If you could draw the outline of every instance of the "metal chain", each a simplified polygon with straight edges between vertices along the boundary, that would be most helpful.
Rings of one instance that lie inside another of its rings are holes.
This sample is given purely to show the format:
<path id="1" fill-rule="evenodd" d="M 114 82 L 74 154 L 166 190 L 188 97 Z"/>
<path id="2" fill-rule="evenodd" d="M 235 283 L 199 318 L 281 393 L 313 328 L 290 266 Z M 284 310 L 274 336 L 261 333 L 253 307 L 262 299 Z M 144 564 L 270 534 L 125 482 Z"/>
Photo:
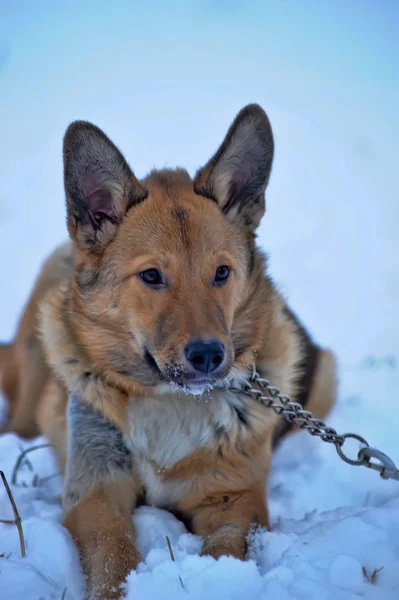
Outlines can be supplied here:
<path id="1" fill-rule="evenodd" d="M 290 424 L 297 424 L 300 428 L 305 429 L 313 436 L 318 436 L 325 442 L 334 444 L 338 454 L 343 461 L 355 466 L 363 466 L 378 471 L 382 478 L 399 480 L 399 470 L 388 456 L 376 449 L 370 447 L 368 443 L 362 436 L 352 433 L 340 434 L 321 420 L 315 418 L 312 413 L 304 409 L 301 404 L 294 401 L 289 397 L 281 393 L 277 387 L 271 385 L 267 379 L 261 377 L 254 366 L 250 379 L 239 386 L 233 385 L 228 387 L 233 392 L 243 393 L 264 406 L 271 409 L 278 415 L 284 417 Z M 349 458 L 343 451 L 343 445 L 347 439 L 354 439 L 360 442 L 362 446 L 356 459 Z M 261 390 L 268 392 L 269 396 L 265 396 Z M 252 384 L 257 384 L 260 389 L 255 388 Z"/>

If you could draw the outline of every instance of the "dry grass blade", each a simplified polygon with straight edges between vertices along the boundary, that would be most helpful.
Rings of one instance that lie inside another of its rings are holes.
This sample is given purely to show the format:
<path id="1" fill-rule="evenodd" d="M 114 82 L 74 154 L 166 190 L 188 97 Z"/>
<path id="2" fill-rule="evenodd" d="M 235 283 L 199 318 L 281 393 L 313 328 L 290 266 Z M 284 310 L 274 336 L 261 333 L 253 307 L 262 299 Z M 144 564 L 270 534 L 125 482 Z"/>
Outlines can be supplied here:
<path id="1" fill-rule="evenodd" d="M 369 583 L 374 584 L 376 583 L 377 576 L 380 571 L 384 568 L 383 566 L 378 569 L 376 569 L 369 575 L 365 567 L 363 565 L 362 570 L 363 574 Z"/>
<path id="2" fill-rule="evenodd" d="M 170 536 L 166 536 L 166 540 L 167 542 L 168 548 L 171 558 L 172 561 L 176 563 L 175 559 L 171 543 L 169 537 Z M 185 587 L 182 579 L 180 575 L 179 576 L 179 580 L 183 589 L 185 589 Z"/>
<path id="3" fill-rule="evenodd" d="M 16 462 L 12 473 L 12 477 L 11 479 L 12 485 L 16 485 L 17 483 L 17 478 L 18 472 L 27 454 L 31 452 L 39 449 L 46 448 L 50 447 L 50 444 L 41 444 L 36 446 L 30 447 L 22 451 L 18 458 Z"/>
<path id="4" fill-rule="evenodd" d="M 172 561 L 175 562 L 175 559 L 173 551 L 171 544 L 170 539 L 167 535 L 166 538 L 168 546 L 169 551 L 171 558 Z"/>
<path id="5" fill-rule="evenodd" d="M 14 524 L 15 524 L 15 520 L 10 520 L 0 519 L 0 523 L 7 524 L 7 525 Z"/>
<path id="6" fill-rule="evenodd" d="M 65 600 L 66 594 L 68 588 L 66 586 L 64 590 L 63 589 L 63 593 L 61 599 L 61 600 Z"/>
<path id="7" fill-rule="evenodd" d="M 4 473 L 0 470 L 0 475 L 9 498 L 15 517 L 15 521 L 7 522 L 10 524 L 14 524 L 17 526 L 20 540 L 21 554 L 22 558 L 26 556 L 25 542 L 22 525 L 22 521 L 18 510 L 13 496 Z"/>

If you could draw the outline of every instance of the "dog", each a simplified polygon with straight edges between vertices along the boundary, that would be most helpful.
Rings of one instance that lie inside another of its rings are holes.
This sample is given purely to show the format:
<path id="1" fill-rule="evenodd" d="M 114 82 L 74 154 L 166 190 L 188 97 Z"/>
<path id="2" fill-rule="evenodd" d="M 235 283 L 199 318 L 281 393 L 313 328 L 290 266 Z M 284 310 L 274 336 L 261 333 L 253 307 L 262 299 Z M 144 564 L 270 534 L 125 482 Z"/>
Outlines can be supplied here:
<path id="1" fill-rule="evenodd" d="M 120 151 L 101 130 L 89 122 L 75 121 L 66 131 L 63 147 L 67 221 L 70 240 L 46 261 L 23 315 L 14 342 L 0 348 L 2 386 L 10 404 L 8 429 L 28 438 L 41 431 L 51 442 L 65 476 L 63 503 L 65 525 L 76 542 L 87 579 L 87 597 L 98 599 L 119 598 L 128 573 L 141 561 L 131 516 L 139 502 L 173 511 L 193 533 L 203 537 L 202 555 L 245 558 L 247 533 L 252 524 L 269 527 L 266 487 L 273 445 L 288 429 L 277 416 L 248 396 L 231 390 L 246 378 L 253 363 L 261 375 L 322 419 L 335 402 L 337 385 L 335 357 L 331 351 L 319 347 L 287 305 L 267 272 L 267 260 L 256 244 L 256 230 L 265 211 L 265 193 L 272 167 L 274 144 L 270 120 L 259 105 L 248 105 L 239 112 L 217 152 L 192 180 L 186 170 L 154 170 L 138 181 Z"/>

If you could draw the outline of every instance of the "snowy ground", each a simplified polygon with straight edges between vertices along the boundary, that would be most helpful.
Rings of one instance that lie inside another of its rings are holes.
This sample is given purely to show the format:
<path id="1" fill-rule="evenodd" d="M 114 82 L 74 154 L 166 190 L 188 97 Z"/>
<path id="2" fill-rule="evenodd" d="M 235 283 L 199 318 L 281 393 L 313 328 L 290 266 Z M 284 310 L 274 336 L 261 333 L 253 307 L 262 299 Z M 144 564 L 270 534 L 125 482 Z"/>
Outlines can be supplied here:
<path id="1" fill-rule="evenodd" d="M 350 600 L 396 600 L 399 596 L 399 483 L 382 481 L 376 473 L 350 466 L 340 461 L 334 449 L 302 432 L 286 439 L 276 454 L 269 485 L 269 498 L 273 531 L 254 532 L 250 540 L 250 560 L 244 563 L 231 558 L 216 560 L 198 557 L 201 540 L 185 532 L 184 526 L 168 513 L 148 506 L 137 510 L 133 517 L 144 562 L 127 580 L 130 600 L 175 600 L 188 598 L 199 600 Z M 12 489 L 22 517 L 28 557 L 21 559 L 16 526 L 0 524 L 0 568 L 1 598 L 5 600 L 60 600 L 65 590 L 64 600 L 79 600 L 82 581 L 75 549 L 65 530 L 59 524 L 61 516 L 60 500 L 61 486 L 51 450 L 45 447 L 28 454 L 30 464 L 20 467 L 17 484 Z M 329 421 L 341 432 L 353 431 L 361 433 L 372 443 L 399 460 L 397 422 L 393 417 L 398 401 L 391 391 L 399 389 L 399 372 L 387 366 L 380 369 L 359 368 L 345 371 L 340 401 Z M 12 435 L 3 435 L 0 439 L 1 466 L 11 482 L 13 468 L 22 448 L 46 442 L 43 438 L 28 444 Z M 12 520 L 12 511 L 5 491 L 0 488 L 0 517 Z M 170 537 L 176 561 L 172 563 L 167 547 L 166 536 Z"/>
<path id="2" fill-rule="evenodd" d="M 122 149 L 139 178 L 154 166 L 183 165 L 192 173 L 213 154 L 237 111 L 248 102 L 259 102 L 270 115 L 276 140 L 275 162 L 267 197 L 267 214 L 260 228 L 260 243 L 271 255 L 271 273 L 318 341 L 335 349 L 341 363 L 340 403 L 329 421 L 341 431 L 357 431 L 399 463 L 398 408 L 399 386 L 399 218 L 398 214 L 399 62 L 399 3 L 395 0 L 350 0 L 331 2 L 304 0 L 197 0 L 148 0 L 144 3 L 65 0 L 36 2 L 1 0 L 0 5 L 0 283 L 0 340 L 10 339 L 42 259 L 66 238 L 60 141 L 69 121 L 86 118 L 101 126 Z M 197 557 L 200 541 L 185 533 L 182 525 L 161 510 L 141 509 L 134 517 L 145 562 L 129 579 L 129 598 L 148 600 L 190 598 L 201 600 L 356 600 L 397 600 L 399 593 L 399 483 L 381 481 L 377 474 L 342 463 L 334 449 L 303 433 L 286 440 L 276 454 L 268 491 L 274 532 L 255 534 L 251 541 L 251 562 L 240 563 L 228 558 L 217 561 Z M 78 598 L 81 581 L 74 546 L 59 524 L 61 484 L 50 449 L 30 453 L 31 466 L 21 467 L 13 492 L 22 516 L 28 556 L 21 560 L 16 526 L 0 524 L 0 600 L 62 600 Z M 0 467 L 11 481 L 11 472 L 24 442 L 8 434 L 0 437 Z M 13 518 L 8 500 L 0 484 L 0 519 Z M 171 538 L 177 560 L 172 564 L 164 536 Z"/>

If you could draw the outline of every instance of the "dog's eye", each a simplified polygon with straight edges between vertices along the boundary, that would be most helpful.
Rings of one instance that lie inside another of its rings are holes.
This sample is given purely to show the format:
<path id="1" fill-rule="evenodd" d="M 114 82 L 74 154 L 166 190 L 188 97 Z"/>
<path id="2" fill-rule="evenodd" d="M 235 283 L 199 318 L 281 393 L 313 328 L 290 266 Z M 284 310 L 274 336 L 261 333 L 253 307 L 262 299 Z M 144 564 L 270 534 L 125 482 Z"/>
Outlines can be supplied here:
<path id="1" fill-rule="evenodd" d="M 218 285 L 222 285 L 226 282 L 229 277 L 230 273 L 230 267 L 226 265 L 220 265 L 216 270 L 216 272 L 214 278 L 214 283 Z"/>
<path id="2" fill-rule="evenodd" d="M 147 285 L 156 287 L 160 287 L 164 285 L 164 280 L 161 271 L 155 268 L 151 268 L 140 272 L 139 274 L 141 278 Z"/>

